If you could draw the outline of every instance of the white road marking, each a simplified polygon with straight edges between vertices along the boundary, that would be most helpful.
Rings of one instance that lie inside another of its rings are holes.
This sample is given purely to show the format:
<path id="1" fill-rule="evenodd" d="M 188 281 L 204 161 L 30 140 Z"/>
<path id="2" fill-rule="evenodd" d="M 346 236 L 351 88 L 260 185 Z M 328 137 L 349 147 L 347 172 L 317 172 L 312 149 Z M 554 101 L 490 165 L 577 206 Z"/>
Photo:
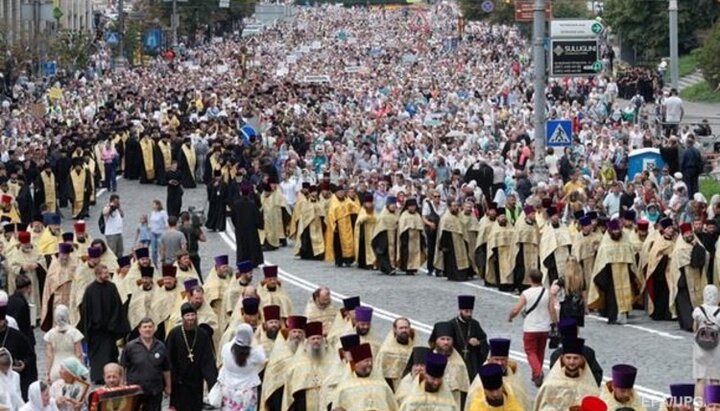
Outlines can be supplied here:
<path id="1" fill-rule="evenodd" d="M 288 283 L 310 292 L 314 291 L 320 286 L 310 282 L 294 275 L 279 267 L 278 271 L 282 279 Z M 662 392 L 651 389 L 643 386 L 635 385 L 634 388 L 641 396 L 651 401 L 664 401 L 668 395 Z M 366 303 L 362 304 L 373 309 L 374 315 L 387 321 L 392 322 L 396 319 L 403 316 Z M 234 233 L 230 230 L 219 233 L 224 242 L 233 250 L 236 250 L 235 239 Z M 428 335 L 432 332 L 432 326 L 406 316 L 410 320 L 414 328 Z M 510 356 L 513 360 L 528 364 L 524 353 L 518 351 L 510 350 Z M 332 291 L 332 299 L 339 302 L 348 297 L 345 295 Z M 545 360 L 544 364 L 547 369 L 549 366 L 549 361 Z M 271 264 L 273 263 L 265 258 L 265 264 Z M 611 379 L 608 377 L 603 377 L 606 381 Z"/>

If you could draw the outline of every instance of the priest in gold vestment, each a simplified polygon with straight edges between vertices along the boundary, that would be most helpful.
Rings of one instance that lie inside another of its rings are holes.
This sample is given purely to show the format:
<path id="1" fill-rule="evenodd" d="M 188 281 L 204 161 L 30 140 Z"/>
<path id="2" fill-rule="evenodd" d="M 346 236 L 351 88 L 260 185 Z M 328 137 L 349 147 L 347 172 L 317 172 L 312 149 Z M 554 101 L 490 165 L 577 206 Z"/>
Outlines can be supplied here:
<path id="1" fill-rule="evenodd" d="M 695 324 L 692 315 L 694 309 L 703 303 L 703 292 L 707 282 L 706 272 L 709 261 L 709 254 L 694 234 L 692 224 L 686 223 L 680 226 L 681 235 L 677 239 L 670 259 L 671 265 L 672 284 L 671 293 L 669 297 L 671 314 L 678 320 L 680 328 L 693 333 Z"/>
<path id="2" fill-rule="evenodd" d="M 515 231 L 514 227 L 507 218 L 504 207 L 499 207 L 495 210 L 497 214 L 496 222 L 490 225 L 486 247 L 486 254 L 487 258 L 486 267 L 486 275 L 485 280 L 487 284 L 496 286 L 505 291 L 511 290 L 513 285 L 513 268 L 515 264 L 514 254 L 516 246 L 515 239 Z"/>
<path id="3" fill-rule="evenodd" d="M 528 410 L 525 406 L 519 402 L 515 395 L 505 382 L 502 366 L 492 363 L 482 365 L 478 373 L 479 385 L 481 386 L 476 391 L 466 410 L 471 411 L 513 411 Z"/>
<path id="4" fill-rule="evenodd" d="M 567 411 L 571 407 L 580 405 L 582 400 L 587 396 L 595 396 L 599 394 L 599 390 L 583 356 L 584 339 L 578 338 L 567 338 L 563 340 L 563 354 L 551 370 L 537 393 L 533 409 L 535 411 Z"/>
<path id="5" fill-rule="evenodd" d="M 511 257 L 511 263 L 514 264 L 512 288 L 518 292 L 522 292 L 531 285 L 529 274 L 530 271 L 539 269 L 539 254 L 540 232 L 535 219 L 536 213 L 535 208 L 530 205 L 526 205 L 523 210 L 523 214 L 518 219 L 515 223 L 513 241 L 514 245 L 512 253 L 514 257 Z"/>
<path id="6" fill-rule="evenodd" d="M 443 380 L 444 375 L 448 360 L 443 354 L 428 353 L 426 357 L 424 377 L 404 399 L 400 408 L 401 411 L 460 411 L 455 402 L 452 395 Z"/>
<path id="7" fill-rule="evenodd" d="M 264 250 L 271 251 L 283 246 L 287 245 L 287 231 L 290 221 L 291 216 L 287 202 L 282 193 L 277 187 L 276 181 L 271 178 L 264 188 L 263 193 L 260 197 L 264 226 L 260 233 L 260 240 Z"/>
<path id="8" fill-rule="evenodd" d="M 407 198 L 398 221 L 397 238 L 396 249 L 397 247 L 396 267 L 404 272 L 408 275 L 415 275 L 418 269 L 420 269 L 426 261 L 427 248 L 423 221 L 421 216 L 418 212 L 417 200 L 414 198 Z"/>
<path id="9" fill-rule="evenodd" d="M 434 262 L 435 269 L 443 272 L 446 277 L 451 281 L 466 281 L 471 277 L 472 271 L 468 254 L 468 249 L 465 242 L 464 237 L 465 230 L 459 217 L 460 205 L 459 201 L 453 201 L 450 205 L 448 210 L 440 219 L 437 231 L 437 238 Z"/>
<path id="10" fill-rule="evenodd" d="M 600 397 L 606 404 L 609 410 L 615 410 L 623 408 L 630 408 L 636 411 L 646 411 L 643 400 L 634 389 L 634 385 L 638 370 L 633 366 L 625 364 L 619 364 L 612 367 L 612 379 L 603 384 Z"/>
<path id="11" fill-rule="evenodd" d="M 363 343 L 351 349 L 351 353 L 353 368 L 352 374 L 338 385 L 332 404 L 333 410 L 354 411 L 368 411 L 372 410 L 395 411 L 399 408 L 390 388 L 384 380 L 373 376 L 374 363 L 372 350 L 369 344 Z"/>
<path id="12" fill-rule="evenodd" d="M 297 219 L 295 226 L 291 220 L 291 230 L 296 226 L 296 233 L 294 245 L 294 254 L 305 260 L 323 260 L 325 251 L 324 232 L 324 224 L 325 213 L 323 208 L 317 197 L 317 186 L 310 186 L 307 191 L 307 198 L 302 200 L 298 199 L 295 209 L 293 211 L 293 218 Z"/>
<path id="13" fill-rule="evenodd" d="M 349 266 L 355 261 L 355 239 L 354 230 L 355 222 L 354 218 L 359 212 L 359 207 L 356 202 L 346 198 L 344 188 L 338 188 L 335 194 L 329 201 L 328 209 L 325 220 L 326 227 L 325 236 L 325 261 L 334 262 L 337 268 L 344 265 Z"/>
<path id="14" fill-rule="evenodd" d="M 630 242 L 623 233 L 618 220 L 611 220 L 607 225 L 608 231 L 603 237 L 598 248 L 594 266 L 592 279 L 588 293 L 588 308 L 600 310 L 601 315 L 607 318 L 609 323 L 625 323 L 635 301 L 639 298 L 643 283 L 643 279 L 639 274 L 635 262 L 635 256 Z"/>
<path id="15" fill-rule="evenodd" d="M 565 263 L 571 254 L 572 242 L 572 238 L 567 226 L 561 223 L 560 216 L 555 207 L 547 209 L 548 221 L 541 230 L 540 245 L 539 249 L 540 253 L 540 267 L 543 274 L 543 284 L 550 285 L 565 273 Z"/>
<path id="16" fill-rule="evenodd" d="M 373 269 L 376 264 L 376 259 L 371 242 L 377 221 L 377 217 L 374 207 L 372 194 L 366 193 L 363 199 L 363 205 L 358 214 L 354 229 L 354 255 L 359 269 Z"/>
<path id="17" fill-rule="evenodd" d="M 323 379 L 331 372 L 333 350 L 329 349 L 323 336 L 323 326 L 321 322 L 306 322 L 305 331 L 306 336 L 305 342 L 296 352 L 287 372 L 284 388 L 282 411 L 319 410 L 321 401 L 320 395 Z"/>
<path id="18" fill-rule="evenodd" d="M 392 329 L 388 334 L 380 347 L 376 357 L 376 362 L 382 375 L 394 391 L 398 388 L 407 364 L 412 352 L 414 344 L 414 332 L 411 327 L 409 319 L 404 318 L 398 318 L 393 323 Z"/>

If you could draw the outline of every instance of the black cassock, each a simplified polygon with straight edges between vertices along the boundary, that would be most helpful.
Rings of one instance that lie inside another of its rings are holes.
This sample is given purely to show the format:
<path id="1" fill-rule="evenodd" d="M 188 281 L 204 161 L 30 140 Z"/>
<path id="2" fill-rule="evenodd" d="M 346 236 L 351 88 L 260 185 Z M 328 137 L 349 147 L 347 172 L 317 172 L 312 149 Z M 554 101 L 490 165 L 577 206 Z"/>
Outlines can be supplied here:
<path id="1" fill-rule="evenodd" d="M 29 185 L 23 185 L 19 191 L 18 195 L 16 199 L 18 206 L 18 211 L 20 215 L 21 219 L 21 223 L 25 226 L 29 225 L 32 221 L 34 216 L 34 205 L 30 187 Z"/>
<path id="2" fill-rule="evenodd" d="M 70 192 L 72 189 L 70 181 L 70 173 L 72 161 L 64 152 L 57 161 L 53 170 L 56 179 L 56 183 L 58 187 L 57 191 L 57 195 L 59 199 L 59 207 L 66 207 L 70 198 Z"/>
<path id="3" fill-rule="evenodd" d="M 118 362 L 117 340 L 121 338 L 130 332 L 130 327 L 117 289 L 114 283 L 110 282 L 102 283 L 95 281 L 86 288 L 80 309 L 81 316 L 80 331 L 84 334 L 88 347 L 91 369 L 91 382 L 103 382 L 103 367 L 110 362 Z"/>
<path id="4" fill-rule="evenodd" d="M 16 292 L 9 297 L 7 314 L 13 317 L 16 321 L 21 332 L 26 339 L 27 349 L 27 354 L 23 360 L 25 364 L 25 368 L 20 375 L 21 388 L 23 399 L 27 400 L 28 388 L 30 384 L 37 380 L 38 376 L 35 349 L 35 338 L 31 324 L 31 316 L 29 304 L 24 296 L 20 292 Z M 14 354 L 13 355 L 14 359 L 17 360 Z"/>
<path id="5" fill-rule="evenodd" d="M 169 170 L 165 176 L 167 180 L 167 198 L 166 205 L 168 216 L 179 216 L 182 206 L 183 188 L 181 184 L 181 180 L 182 176 L 178 170 L 173 171 Z"/>
<path id="6" fill-rule="evenodd" d="M 169 405 L 179 411 L 197 411 L 203 408 L 203 381 L 207 382 L 207 387 L 212 387 L 216 382 L 218 373 L 215 364 L 215 357 L 213 353 L 213 345 L 210 336 L 201 328 L 185 331 L 185 337 L 183 336 L 182 325 L 172 328 L 167 338 L 166 345 L 170 357 L 172 381 L 172 392 Z M 192 350 L 192 359 L 188 350 L 189 345 Z"/>
<path id="7" fill-rule="evenodd" d="M 187 159 L 181 146 L 177 148 L 176 155 L 178 169 L 181 173 L 182 177 L 181 181 L 183 188 L 196 188 L 196 183 L 194 177 L 194 170 L 191 170 Z"/>
<path id="8" fill-rule="evenodd" d="M 486 361 L 489 351 L 489 347 L 486 334 L 477 320 L 471 319 L 467 322 L 457 317 L 451 321 L 455 335 L 453 339 L 453 345 L 455 349 L 463 359 L 466 365 L 469 377 L 471 381 L 475 378 L 479 369 Z M 469 340 L 474 337 L 479 340 L 481 345 L 475 346 L 469 345 Z"/>
<path id="9" fill-rule="evenodd" d="M 235 228 L 236 246 L 236 255 L 237 261 L 251 261 L 255 268 L 264 262 L 264 258 L 258 232 L 258 230 L 264 228 L 264 224 L 262 216 L 255 201 L 250 196 L 242 196 L 233 203 L 232 212 L 232 221 Z"/>
<path id="10" fill-rule="evenodd" d="M 142 155 L 140 143 L 136 137 L 132 136 L 126 139 L 124 156 L 125 160 L 124 167 L 124 178 L 130 180 L 136 180 L 140 178 L 142 163 L 141 159 Z"/>
<path id="11" fill-rule="evenodd" d="M 161 150 L 158 145 L 159 140 L 155 140 L 155 144 L 153 147 L 153 162 L 155 173 L 155 180 L 156 184 L 161 185 L 167 185 L 166 172 L 170 171 L 165 169 L 164 157 Z"/>
<path id="12" fill-rule="evenodd" d="M 652 296 L 654 307 L 654 311 L 651 317 L 653 320 L 660 321 L 670 321 L 672 318 L 669 307 L 669 289 L 665 275 L 666 268 L 669 263 L 669 256 L 666 255 L 660 258 L 661 260 L 647 284 L 648 292 L 649 296 Z"/>
<path id="13" fill-rule="evenodd" d="M 209 205 L 207 217 L 206 227 L 211 230 L 224 231 L 226 226 L 226 208 L 228 201 L 228 188 L 227 184 L 221 181 L 213 181 L 207 187 L 207 194 Z"/>
<path id="14" fill-rule="evenodd" d="M 371 245 L 375 254 L 381 273 L 382 272 L 385 274 L 390 274 L 393 270 L 389 253 L 389 249 L 388 232 L 386 231 L 381 232 L 371 240 Z"/>

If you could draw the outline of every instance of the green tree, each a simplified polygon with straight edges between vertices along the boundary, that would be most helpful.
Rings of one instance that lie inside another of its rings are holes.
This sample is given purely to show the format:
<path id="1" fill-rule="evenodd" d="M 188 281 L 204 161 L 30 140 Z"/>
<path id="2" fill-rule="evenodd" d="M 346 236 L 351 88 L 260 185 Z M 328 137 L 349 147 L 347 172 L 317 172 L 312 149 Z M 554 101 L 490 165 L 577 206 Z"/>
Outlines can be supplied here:
<path id="1" fill-rule="evenodd" d="M 669 31 L 668 2 L 664 0 L 604 0 L 604 17 L 615 32 L 621 36 L 623 43 L 627 44 L 637 52 L 642 60 L 653 60 L 660 56 L 665 56 L 669 54 Z M 698 46 L 698 38 L 699 32 L 712 26 L 713 22 L 720 16 L 720 4 L 713 0 L 678 0 L 678 34 L 680 53 L 688 52 Z"/>
<path id="2" fill-rule="evenodd" d="M 91 40 L 85 31 L 78 31 L 62 30 L 55 35 L 51 47 L 58 59 L 58 64 L 65 69 L 72 71 L 88 66 L 90 57 L 93 52 L 93 46 Z"/>
<path id="3" fill-rule="evenodd" d="M 720 20 L 714 26 L 710 34 L 706 40 L 699 54 L 698 59 L 699 66 L 703 72 L 703 76 L 713 89 L 716 89 L 720 83 Z"/>
<path id="4" fill-rule="evenodd" d="M 575 18 L 584 19 L 593 17 L 593 13 L 587 8 L 587 2 L 583 0 L 554 0 L 552 3 L 552 12 L 554 18 Z"/>

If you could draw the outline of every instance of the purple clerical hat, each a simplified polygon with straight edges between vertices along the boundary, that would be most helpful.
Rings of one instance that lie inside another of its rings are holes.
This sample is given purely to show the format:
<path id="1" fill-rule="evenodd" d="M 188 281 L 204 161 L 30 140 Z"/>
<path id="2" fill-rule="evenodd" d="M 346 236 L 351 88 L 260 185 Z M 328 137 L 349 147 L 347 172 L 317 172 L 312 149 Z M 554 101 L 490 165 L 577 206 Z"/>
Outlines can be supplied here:
<path id="1" fill-rule="evenodd" d="M 426 367 L 426 374 L 436 378 L 442 378 L 446 368 L 447 364 L 447 358 L 445 355 L 429 352 L 426 357 L 425 363 Z"/>
<path id="2" fill-rule="evenodd" d="M 479 369 L 478 373 L 481 379 L 482 383 L 484 389 L 489 390 L 495 390 L 501 388 L 503 384 L 503 380 L 502 378 L 504 373 L 502 367 L 497 364 L 485 364 Z"/>
<path id="3" fill-rule="evenodd" d="M 613 386 L 617 388 L 629 389 L 633 388 L 634 384 L 637 374 L 637 368 L 633 366 L 625 364 L 619 364 L 612 367 L 612 374 Z"/>
<path id="4" fill-rule="evenodd" d="M 511 340 L 503 338 L 495 338 L 489 339 L 490 353 L 490 357 L 508 357 L 510 348 Z"/>
<path id="5" fill-rule="evenodd" d="M 369 307 L 364 306 L 360 306 L 355 309 L 355 313 L 356 321 L 359 322 L 371 322 L 372 319 L 373 309 Z"/>
<path id="6" fill-rule="evenodd" d="M 720 405 L 720 385 L 707 385 L 704 390 L 704 400 L 706 406 L 713 404 L 714 405 Z"/>

